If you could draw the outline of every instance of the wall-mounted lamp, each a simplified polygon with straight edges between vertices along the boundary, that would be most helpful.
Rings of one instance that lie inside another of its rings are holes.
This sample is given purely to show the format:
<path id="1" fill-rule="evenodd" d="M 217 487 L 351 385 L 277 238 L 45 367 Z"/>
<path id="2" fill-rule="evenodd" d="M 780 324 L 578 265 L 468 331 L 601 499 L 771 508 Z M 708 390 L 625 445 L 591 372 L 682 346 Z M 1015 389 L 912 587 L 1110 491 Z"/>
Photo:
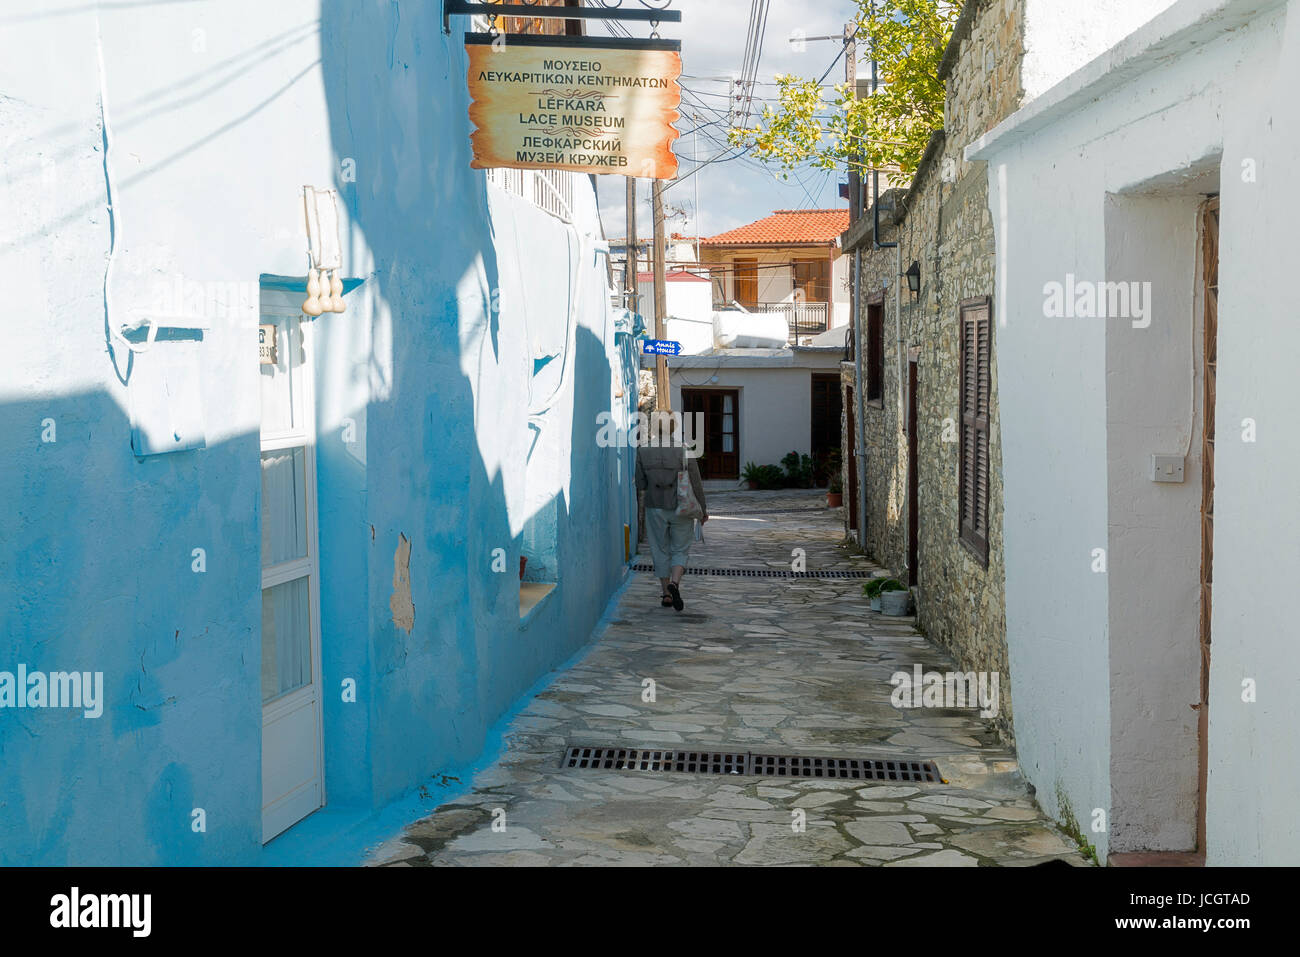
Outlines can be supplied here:
<path id="1" fill-rule="evenodd" d="M 920 283 L 920 266 L 918 261 L 913 261 L 905 273 L 906 278 L 909 290 L 912 294 L 914 300 L 919 297 Z"/>

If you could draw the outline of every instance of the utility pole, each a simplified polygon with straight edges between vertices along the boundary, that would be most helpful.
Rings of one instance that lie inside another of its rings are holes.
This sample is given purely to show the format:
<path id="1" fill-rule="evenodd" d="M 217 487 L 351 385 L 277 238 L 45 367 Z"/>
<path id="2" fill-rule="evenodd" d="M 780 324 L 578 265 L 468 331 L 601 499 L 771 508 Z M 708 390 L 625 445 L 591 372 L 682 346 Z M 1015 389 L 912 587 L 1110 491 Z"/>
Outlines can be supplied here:
<path id="1" fill-rule="evenodd" d="M 696 235 L 695 240 L 695 264 L 698 272 L 701 260 L 700 249 L 700 238 L 701 234 L 700 223 L 701 217 L 699 203 L 700 177 L 699 167 L 692 177 L 695 181 L 695 205 L 694 222 Z M 697 162 L 700 155 L 698 149 L 698 134 L 701 118 L 696 114 L 696 127 L 694 131 L 693 147 L 693 154 L 696 158 Z"/>
<path id="2" fill-rule="evenodd" d="M 652 184 L 653 218 L 654 224 L 654 286 L 655 338 L 662 341 L 667 338 L 665 317 L 666 309 L 666 285 L 665 264 L 666 250 L 662 179 L 653 179 Z M 671 411 L 671 396 L 667 360 L 665 356 L 659 354 L 656 358 L 656 375 L 657 409 L 661 411 Z"/>
<path id="3" fill-rule="evenodd" d="M 624 296 L 626 308 L 633 312 L 638 312 L 638 253 L 636 211 L 637 196 L 636 179 L 630 176 L 626 178 L 626 244 L 626 257 L 624 273 L 625 292 Z"/>

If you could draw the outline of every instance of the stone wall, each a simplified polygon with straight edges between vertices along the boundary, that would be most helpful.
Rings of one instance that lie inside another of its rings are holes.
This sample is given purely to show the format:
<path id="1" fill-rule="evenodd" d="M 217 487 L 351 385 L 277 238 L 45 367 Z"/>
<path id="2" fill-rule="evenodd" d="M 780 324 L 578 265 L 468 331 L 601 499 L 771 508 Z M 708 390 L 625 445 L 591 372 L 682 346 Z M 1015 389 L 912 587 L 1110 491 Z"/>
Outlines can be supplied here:
<path id="1" fill-rule="evenodd" d="M 986 568 L 959 539 L 960 302 L 994 294 L 994 239 L 984 164 L 965 162 L 963 148 L 1015 110 L 1021 102 L 1023 0 L 971 0 L 944 63 L 947 92 L 944 132 L 936 134 L 909 191 L 895 190 L 881 197 L 881 242 L 899 242 L 899 249 L 874 249 L 869 229 L 864 241 L 859 306 L 864 330 L 869 303 L 884 301 L 884 400 L 867 403 L 863 418 L 866 443 L 867 527 L 864 548 L 871 557 L 902 575 L 906 565 L 907 444 L 904 411 L 907 364 L 911 354 L 918 360 L 918 624 L 929 636 L 950 650 L 964 670 L 999 672 L 1001 701 L 995 724 L 1004 739 L 1014 744 L 1003 598 L 1002 491 L 996 360 L 992 365 L 990 421 L 989 554 Z M 915 260 L 921 267 L 921 288 L 915 300 L 900 275 Z M 902 281 L 900 322 L 896 290 Z"/>

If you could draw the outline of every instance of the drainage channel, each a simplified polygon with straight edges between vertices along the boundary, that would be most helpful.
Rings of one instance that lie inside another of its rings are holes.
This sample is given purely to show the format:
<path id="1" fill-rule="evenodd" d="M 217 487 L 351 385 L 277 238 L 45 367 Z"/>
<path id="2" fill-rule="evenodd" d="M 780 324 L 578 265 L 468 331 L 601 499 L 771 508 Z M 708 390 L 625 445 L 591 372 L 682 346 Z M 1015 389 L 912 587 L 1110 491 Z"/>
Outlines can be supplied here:
<path id="1" fill-rule="evenodd" d="M 687 567 L 687 574 L 701 576 L 774 578 L 835 579 L 866 579 L 874 577 L 873 572 L 858 570 L 825 570 L 798 572 L 778 569 L 726 568 Z M 653 565 L 639 561 L 631 566 L 633 571 L 653 572 Z"/>
<path id="2" fill-rule="evenodd" d="M 933 761 L 803 755 L 782 755 L 732 751 L 707 751 L 577 746 L 566 749 L 562 764 L 563 769 L 618 770 L 715 774 L 791 778 L 812 778 L 923 783 L 945 783 Z"/>

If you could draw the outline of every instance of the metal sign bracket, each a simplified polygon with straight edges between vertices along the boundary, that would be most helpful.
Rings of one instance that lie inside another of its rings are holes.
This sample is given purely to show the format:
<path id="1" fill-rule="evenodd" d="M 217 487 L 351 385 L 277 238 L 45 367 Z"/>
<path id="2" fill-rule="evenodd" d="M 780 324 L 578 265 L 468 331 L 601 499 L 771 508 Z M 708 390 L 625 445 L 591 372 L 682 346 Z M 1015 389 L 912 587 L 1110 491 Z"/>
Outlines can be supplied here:
<path id="1" fill-rule="evenodd" d="M 604 20 L 653 23 L 668 22 L 681 22 L 682 11 L 656 8 L 642 9 L 629 9 L 580 6 L 576 7 L 560 6 L 554 7 L 525 3 L 486 3 L 479 0 L 443 0 L 443 34 L 450 34 L 450 17 L 455 16 L 523 17 L 534 18 L 570 20 Z"/>

